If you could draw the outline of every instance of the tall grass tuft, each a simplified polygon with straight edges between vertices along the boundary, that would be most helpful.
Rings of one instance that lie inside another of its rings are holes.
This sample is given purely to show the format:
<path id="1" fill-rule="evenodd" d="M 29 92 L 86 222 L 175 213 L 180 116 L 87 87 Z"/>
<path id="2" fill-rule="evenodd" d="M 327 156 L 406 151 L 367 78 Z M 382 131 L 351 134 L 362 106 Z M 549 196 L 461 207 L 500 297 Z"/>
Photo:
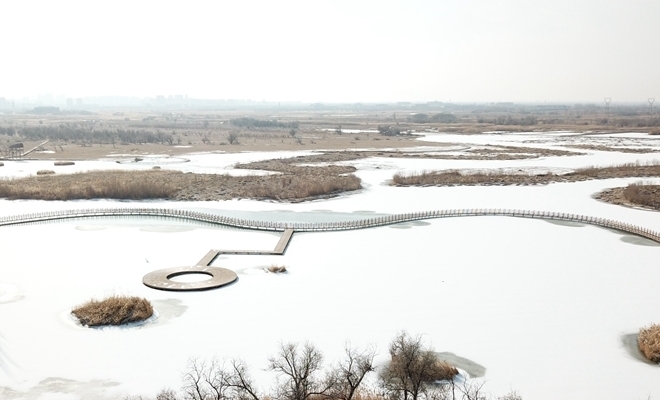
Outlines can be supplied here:
<path id="1" fill-rule="evenodd" d="M 647 359 L 655 363 L 660 363 L 660 324 L 653 324 L 651 325 L 640 329 L 638 336 L 638 344 L 641 351 Z"/>
<path id="2" fill-rule="evenodd" d="M 121 325 L 133 322 L 144 321 L 153 315 L 153 308 L 149 302 L 144 298 L 124 296 L 112 296 L 100 301 L 92 300 L 84 304 L 73 309 L 71 313 L 79 320 L 81 324 L 88 326 Z"/>
<path id="3" fill-rule="evenodd" d="M 628 185 L 623 191 L 623 195 L 626 200 L 632 203 L 650 207 L 656 209 L 660 209 L 660 185 L 646 184 L 643 182 L 637 182 Z"/>

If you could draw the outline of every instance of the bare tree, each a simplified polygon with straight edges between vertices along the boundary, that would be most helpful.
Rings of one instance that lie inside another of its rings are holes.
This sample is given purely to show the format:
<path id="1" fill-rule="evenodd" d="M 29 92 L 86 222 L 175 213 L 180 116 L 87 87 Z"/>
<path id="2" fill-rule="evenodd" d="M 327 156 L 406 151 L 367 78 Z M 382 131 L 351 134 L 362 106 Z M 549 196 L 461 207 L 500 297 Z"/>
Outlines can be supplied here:
<path id="1" fill-rule="evenodd" d="M 487 397 L 484 390 L 485 381 L 471 381 L 465 380 L 461 384 L 457 386 L 462 395 L 462 400 L 486 400 Z M 516 393 L 518 392 L 513 392 L 511 399 L 521 400 L 521 397 Z M 502 399 L 507 399 L 510 397 L 505 397 Z"/>
<path id="2" fill-rule="evenodd" d="M 329 394 L 332 399 L 341 400 L 352 400 L 363 381 L 366 375 L 374 370 L 373 360 L 376 353 L 374 348 L 370 347 L 365 350 L 361 351 L 353 347 L 348 342 L 345 347 L 345 357 L 335 365 L 326 378 L 327 386 L 331 387 Z"/>
<path id="3" fill-rule="evenodd" d="M 230 367 L 230 371 L 228 375 L 226 375 L 226 382 L 229 387 L 231 387 L 233 395 L 233 399 L 238 400 L 260 400 L 261 396 L 256 388 L 256 387 L 250 376 L 247 365 L 242 360 L 229 360 Z"/>
<path id="4" fill-rule="evenodd" d="M 188 364 L 188 371 L 184 376 L 184 383 L 183 387 L 184 397 L 187 400 L 260 400 L 260 396 L 254 385 L 248 372 L 248 368 L 244 362 L 240 360 L 232 360 L 220 363 L 215 358 L 208 362 L 191 359 Z"/>
<path id="5" fill-rule="evenodd" d="M 455 368 L 441 361 L 433 349 L 424 345 L 420 336 L 412 337 L 405 332 L 400 332 L 390 344 L 389 349 L 392 361 L 381 371 L 380 378 L 381 386 L 392 400 L 417 400 L 421 398 L 438 398 L 437 390 L 444 391 L 443 385 L 436 385 L 435 382 L 445 380 L 450 382 L 458 372 Z"/>
<path id="6" fill-rule="evenodd" d="M 503 396 L 498 397 L 498 400 L 523 400 L 522 396 L 516 391 L 513 390 Z"/>
<path id="7" fill-rule="evenodd" d="M 190 359 L 188 365 L 188 371 L 184 376 L 183 392 L 186 400 L 225 400 L 231 398 L 229 393 L 230 387 L 226 384 L 227 374 L 222 366 L 215 358 L 209 362 Z"/>
<path id="8" fill-rule="evenodd" d="M 315 395 L 323 396 L 327 394 L 330 388 L 329 383 L 318 378 L 322 365 L 323 359 L 323 355 L 315 346 L 308 342 L 302 345 L 291 343 L 280 343 L 280 351 L 276 356 L 269 358 L 269 369 L 279 374 L 275 398 L 283 400 L 306 400 Z"/>
<path id="9" fill-rule="evenodd" d="M 179 398 L 178 397 L 175 391 L 171 389 L 162 389 L 156 396 L 156 400 L 176 400 Z"/>
<path id="10" fill-rule="evenodd" d="M 227 137 L 229 144 L 239 144 L 239 134 L 235 132 L 230 132 Z"/>

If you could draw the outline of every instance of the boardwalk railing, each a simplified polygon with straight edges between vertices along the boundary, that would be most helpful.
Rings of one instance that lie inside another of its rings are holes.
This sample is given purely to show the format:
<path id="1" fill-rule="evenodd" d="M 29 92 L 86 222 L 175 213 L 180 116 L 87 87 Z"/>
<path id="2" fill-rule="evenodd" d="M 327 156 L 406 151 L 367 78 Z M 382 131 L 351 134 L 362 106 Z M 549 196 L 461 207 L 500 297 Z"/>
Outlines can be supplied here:
<path id="1" fill-rule="evenodd" d="M 646 228 L 614 220 L 582 215 L 554 212 L 505 209 L 456 209 L 440 210 L 390 215 L 350 221 L 311 223 L 277 222 L 242 219 L 203 212 L 175 209 L 156 208 L 101 208 L 95 209 L 66 210 L 0 217 L 0 226 L 25 224 L 64 219 L 95 217 L 128 216 L 146 216 L 176 218 L 246 229 L 269 231 L 283 231 L 289 229 L 300 232 L 354 230 L 395 224 L 417 220 L 454 217 L 477 216 L 501 216 L 568 221 L 587 224 L 614 229 L 646 238 L 656 242 L 660 243 L 660 233 Z"/>

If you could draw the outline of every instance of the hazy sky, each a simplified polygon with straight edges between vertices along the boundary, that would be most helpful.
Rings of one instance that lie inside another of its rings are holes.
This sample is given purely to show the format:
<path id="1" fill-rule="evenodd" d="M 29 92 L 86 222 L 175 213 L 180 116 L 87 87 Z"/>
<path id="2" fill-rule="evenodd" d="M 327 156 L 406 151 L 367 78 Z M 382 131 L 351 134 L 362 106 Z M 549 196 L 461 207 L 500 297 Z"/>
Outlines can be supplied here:
<path id="1" fill-rule="evenodd" d="M 230 98 L 274 101 L 278 100 L 371 102 L 386 101 L 556 101 L 601 102 L 604 97 L 612 97 L 612 102 L 646 102 L 648 97 L 660 97 L 660 0 L 564 0 L 296 1 L 269 0 L 259 1 L 52 1 L 1 0 L 0 97 L 15 98 L 47 93 L 78 97 L 97 95 L 145 96 L 183 94 L 198 98 Z"/>

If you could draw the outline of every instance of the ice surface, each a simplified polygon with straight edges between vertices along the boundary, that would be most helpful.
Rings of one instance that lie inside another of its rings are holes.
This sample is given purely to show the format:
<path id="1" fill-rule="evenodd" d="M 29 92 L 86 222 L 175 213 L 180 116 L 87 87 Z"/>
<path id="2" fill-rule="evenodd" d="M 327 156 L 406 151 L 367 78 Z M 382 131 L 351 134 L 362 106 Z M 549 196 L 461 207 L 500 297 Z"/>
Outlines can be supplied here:
<path id="1" fill-rule="evenodd" d="M 31 399 L 120 398 L 126 394 L 152 396 L 164 387 L 178 388 L 189 357 L 241 357 L 251 366 L 253 375 L 267 388 L 274 376 L 264 371 L 268 356 L 276 353 L 279 341 L 311 341 L 324 352 L 329 363 L 339 357 L 346 340 L 356 345 L 375 344 L 379 351 L 377 363 L 387 360 L 387 344 L 399 330 L 422 335 L 440 352 L 450 352 L 485 366 L 486 391 L 500 396 L 515 388 L 526 399 L 634 399 L 660 396 L 660 367 L 639 361 L 623 344 L 641 327 L 660 320 L 659 245 L 599 227 L 502 217 L 468 217 L 439 219 L 356 231 L 295 234 L 284 256 L 221 255 L 213 265 L 235 270 L 240 280 L 223 289 L 194 293 L 161 292 L 142 286 L 142 276 L 156 269 L 195 264 L 211 249 L 273 249 L 280 236 L 275 233 L 236 230 L 174 220 L 146 218 L 93 219 L 0 228 L 0 398 L 13 398 L 9 389 Z M 346 162 L 357 167 L 365 189 L 335 198 L 296 204 L 252 201 L 188 202 L 148 201 L 148 207 L 186 208 L 256 219 L 304 222 L 347 220 L 377 215 L 439 209 L 492 208 L 546 210 L 606 217 L 658 230 L 660 213 L 611 205 L 594 200 L 590 195 L 607 187 L 622 186 L 637 179 L 616 179 L 536 186 L 502 187 L 398 188 L 385 184 L 395 172 L 456 168 L 566 168 L 651 160 L 653 155 L 588 151 L 586 156 L 509 161 L 466 161 L 375 158 Z M 84 329 L 71 322 L 68 312 L 74 305 L 111 294 L 130 294 L 149 298 L 159 314 L 150 324 L 124 329 Z M 79 208 L 140 206 L 144 203 L 103 200 L 63 202 L 0 200 L 0 215 Z M 194 154 L 189 163 L 170 166 L 187 171 L 224 171 L 239 162 L 294 154 Z M 21 176 L 45 167 L 41 161 L 7 162 L 0 170 L 2 176 Z M 104 168 L 134 168 L 106 161 L 77 162 L 75 169 Z M 474 143 L 499 138 L 511 141 L 539 134 L 471 136 Z M 262 272 L 270 264 L 286 265 L 288 273 L 280 275 Z"/>

